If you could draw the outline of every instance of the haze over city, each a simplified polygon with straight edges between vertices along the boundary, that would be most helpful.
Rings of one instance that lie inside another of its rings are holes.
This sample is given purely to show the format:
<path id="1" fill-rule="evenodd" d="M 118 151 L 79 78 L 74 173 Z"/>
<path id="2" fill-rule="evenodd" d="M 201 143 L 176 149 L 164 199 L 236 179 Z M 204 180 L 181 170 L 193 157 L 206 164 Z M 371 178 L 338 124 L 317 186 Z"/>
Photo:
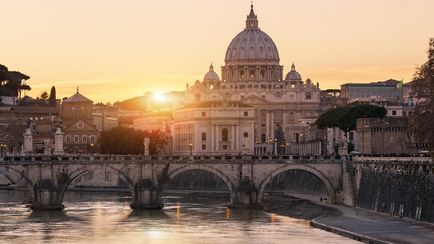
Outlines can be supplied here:
<path id="1" fill-rule="evenodd" d="M 55 84 L 59 97 L 66 97 L 74 93 L 77 86 L 95 101 L 113 102 L 141 95 L 146 91 L 184 90 L 186 84 L 202 79 L 212 61 L 218 73 L 224 62 L 225 50 L 233 37 L 245 26 L 244 19 L 249 9 L 250 1 L 232 1 L 228 0 L 214 1 L 193 0 L 177 1 L 140 1 L 136 0 L 114 1 L 87 1 L 21 0 L 7 3 L 0 17 L 4 35 L 0 50 L 2 62 L 12 70 L 22 71 L 32 78 L 27 82 L 33 89 L 26 94 L 36 97 Z M 426 60 L 426 42 L 434 33 L 432 29 L 434 2 L 429 0 L 346 1 L 342 0 L 316 1 L 258 0 L 254 3 L 260 27 L 272 37 L 278 48 L 284 73 L 288 72 L 293 61 L 304 77 L 320 83 L 322 89 L 339 87 L 343 82 L 370 82 L 392 78 L 409 82 L 417 66 Z"/>

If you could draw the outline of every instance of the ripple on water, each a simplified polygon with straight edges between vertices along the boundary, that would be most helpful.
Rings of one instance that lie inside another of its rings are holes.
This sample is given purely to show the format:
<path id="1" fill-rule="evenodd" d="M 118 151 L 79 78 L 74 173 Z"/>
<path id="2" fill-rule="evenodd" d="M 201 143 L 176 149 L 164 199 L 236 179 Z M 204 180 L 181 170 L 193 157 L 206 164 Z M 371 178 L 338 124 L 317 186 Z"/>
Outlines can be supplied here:
<path id="1" fill-rule="evenodd" d="M 129 197 L 118 196 L 110 194 L 99 194 L 96 198 L 90 193 L 71 194 L 65 198 L 65 210 L 54 212 L 32 212 L 14 195 L 0 193 L 0 242 L 11 243 L 113 243 L 167 243 L 279 243 L 356 243 L 354 241 L 310 227 L 307 222 L 280 216 L 256 210 L 227 210 L 225 203 L 201 203 L 189 202 L 178 196 L 168 196 L 164 198 L 165 206 L 164 210 L 141 211 L 131 210 L 129 206 Z"/>

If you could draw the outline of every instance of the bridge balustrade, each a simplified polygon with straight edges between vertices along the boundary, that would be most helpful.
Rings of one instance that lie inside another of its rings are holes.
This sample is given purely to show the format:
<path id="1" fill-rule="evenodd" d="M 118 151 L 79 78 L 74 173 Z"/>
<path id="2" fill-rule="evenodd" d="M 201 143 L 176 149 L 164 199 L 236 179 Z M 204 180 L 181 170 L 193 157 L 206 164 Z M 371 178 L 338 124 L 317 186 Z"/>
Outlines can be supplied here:
<path id="1" fill-rule="evenodd" d="M 29 156 L 10 156 L 0 157 L 0 162 L 4 161 L 13 163 L 14 162 L 47 162 L 51 161 L 68 162 L 80 161 L 81 162 L 99 162 L 103 163 L 108 162 L 154 161 L 184 161 L 191 162 L 215 160 L 215 161 L 224 160 L 242 160 L 246 161 L 257 160 L 268 160 L 271 162 L 278 160 L 312 161 L 317 161 L 317 162 L 333 160 L 342 160 L 341 156 L 337 155 L 308 156 L 304 155 L 303 156 L 297 155 L 154 155 L 150 157 L 139 155 L 64 155 L 60 156 L 46 155 L 33 155 Z"/>

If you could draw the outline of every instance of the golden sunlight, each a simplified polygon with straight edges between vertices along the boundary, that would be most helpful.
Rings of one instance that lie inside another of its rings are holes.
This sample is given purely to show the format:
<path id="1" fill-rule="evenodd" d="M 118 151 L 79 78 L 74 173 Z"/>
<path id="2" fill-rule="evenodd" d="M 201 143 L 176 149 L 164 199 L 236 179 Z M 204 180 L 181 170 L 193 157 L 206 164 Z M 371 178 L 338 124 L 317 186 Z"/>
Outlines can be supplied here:
<path id="1" fill-rule="evenodd" d="M 157 91 L 152 93 L 152 99 L 157 102 L 162 103 L 167 101 L 168 99 L 168 98 L 165 92 L 161 91 Z"/>

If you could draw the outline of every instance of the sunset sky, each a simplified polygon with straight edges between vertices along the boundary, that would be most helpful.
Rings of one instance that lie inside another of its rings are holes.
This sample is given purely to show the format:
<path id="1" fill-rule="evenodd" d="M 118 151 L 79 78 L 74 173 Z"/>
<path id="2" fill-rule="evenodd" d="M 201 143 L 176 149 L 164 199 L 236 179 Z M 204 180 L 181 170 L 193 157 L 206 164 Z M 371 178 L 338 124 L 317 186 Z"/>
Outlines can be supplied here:
<path id="1" fill-rule="evenodd" d="M 250 0 L 174 0 L 170 1 L 140 0 L 78 0 L 70 1 L 48 0 L 15 0 L 2 2 L 0 18 L 2 29 L 0 52 L 0 63 L 14 70 L 18 70 L 30 76 L 28 83 L 33 89 L 27 95 L 38 96 L 53 85 L 57 88 L 58 97 L 71 96 L 79 85 L 81 93 L 97 102 L 113 102 L 140 95 L 149 90 L 154 91 L 183 90 L 186 84 L 202 78 L 212 61 L 219 74 L 227 47 L 234 36 L 243 29 L 250 6 Z M 428 0 L 277 0 L 255 0 L 254 4 L 260 28 L 272 37 L 278 48 L 282 64 L 287 72 L 293 61 L 304 79 L 308 78 L 320 83 L 321 88 L 335 88 L 345 82 L 369 82 L 392 78 L 407 81 L 411 79 L 416 66 L 425 63 L 429 37 L 434 37 L 434 0 Z"/>

